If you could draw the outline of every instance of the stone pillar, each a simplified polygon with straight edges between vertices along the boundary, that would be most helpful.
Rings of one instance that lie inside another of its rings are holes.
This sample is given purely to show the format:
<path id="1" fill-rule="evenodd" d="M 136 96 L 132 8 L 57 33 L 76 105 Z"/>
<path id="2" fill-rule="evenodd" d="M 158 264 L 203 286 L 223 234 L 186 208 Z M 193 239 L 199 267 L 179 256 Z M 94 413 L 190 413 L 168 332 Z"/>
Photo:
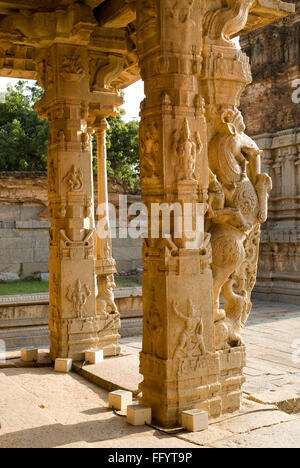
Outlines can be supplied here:
<path id="1" fill-rule="evenodd" d="M 102 325 L 101 340 L 105 356 L 119 355 L 120 351 L 120 347 L 118 343 L 119 335 L 118 330 L 121 326 L 119 313 L 116 305 L 114 299 L 113 289 L 116 287 L 114 279 L 114 273 L 116 273 L 116 265 L 115 261 L 112 257 L 112 250 L 110 226 L 108 198 L 107 171 L 106 136 L 106 132 L 109 128 L 106 118 L 99 118 L 94 124 L 97 140 L 98 183 L 98 196 L 97 219 L 98 224 L 97 231 L 97 253 L 96 272 L 98 279 L 97 312 L 103 322 Z"/>
<path id="2" fill-rule="evenodd" d="M 84 359 L 85 351 L 93 349 L 103 349 L 106 356 L 119 354 L 120 348 L 118 344 L 120 321 L 113 294 L 115 263 L 111 255 L 111 238 L 97 238 L 94 215 L 94 197 L 91 134 L 96 130 L 98 143 L 98 170 L 99 202 L 108 205 L 105 136 L 107 126 L 105 117 L 115 114 L 123 101 L 115 91 L 91 89 L 89 71 L 91 63 L 87 45 L 57 44 L 39 51 L 39 80 L 46 92 L 37 106 L 37 111 L 50 121 L 50 133 L 48 163 L 48 175 L 49 207 L 51 220 L 50 243 L 50 327 L 51 355 L 53 360 L 59 357 L 67 357 L 79 360 Z M 97 74 L 98 80 L 107 74 L 105 70 Z M 108 234 L 109 226 L 107 209 L 105 214 Z M 98 275 L 98 292 L 97 294 L 96 275 Z"/>
<path id="3" fill-rule="evenodd" d="M 261 174 L 260 151 L 254 141 L 246 136 L 243 119 L 237 108 L 242 91 L 251 79 L 249 62 L 246 56 L 231 43 L 230 37 L 245 27 L 251 2 L 238 6 L 216 9 L 215 1 L 186 0 L 171 3 L 167 0 L 138 0 L 137 5 L 137 43 L 142 77 L 145 83 L 146 98 L 142 106 L 140 135 L 142 197 L 150 212 L 153 203 L 164 203 L 164 209 L 174 211 L 169 237 L 165 235 L 163 215 L 154 220 L 149 214 L 149 232 L 144 247 L 144 262 L 143 293 L 144 315 L 143 348 L 141 355 L 141 372 L 145 378 L 140 387 L 143 403 L 152 407 L 154 418 L 160 424 L 170 426 L 179 423 L 181 410 L 196 408 L 207 410 L 211 417 L 239 409 L 241 401 L 242 371 L 245 361 L 245 351 L 241 336 L 241 330 L 251 310 L 251 293 L 255 283 L 258 258 L 260 223 L 266 220 L 268 192 L 271 188 L 270 178 L 265 174 Z M 195 227 L 198 213 L 198 224 L 192 237 L 190 230 L 182 232 L 178 228 L 178 208 L 187 203 L 191 206 L 191 225 Z M 220 308 L 221 290 L 226 298 L 225 310 Z M 156 239 L 153 232 L 159 227 L 159 235 Z"/>
<path id="4" fill-rule="evenodd" d="M 209 238 L 203 239 L 203 203 L 207 202 L 208 178 L 208 168 L 206 138 L 206 125 L 202 100 L 198 94 L 197 77 L 201 63 L 201 13 L 200 2 L 188 2 L 170 9 L 167 1 L 147 1 L 147 6 L 140 0 L 137 4 L 137 38 L 141 72 L 145 85 L 146 99 L 142 105 L 140 133 L 141 179 L 143 199 L 149 210 L 149 238 L 145 240 L 144 251 L 143 303 L 144 313 L 143 350 L 141 354 L 141 372 L 145 378 L 140 388 L 143 394 L 142 402 L 152 407 L 155 420 L 168 427 L 179 422 L 180 411 L 206 400 L 214 413 L 215 398 L 214 394 L 218 389 L 217 375 L 218 359 L 214 352 L 212 305 L 212 275 L 209 265 L 210 259 Z M 151 205 L 155 203 L 163 203 L 167 212 L 175 203 L 179 208 L 188 202 L 192 208 L 192 222 L 195 229 L 197 202 L 200 222 L 199 237 L 195 234 L 187 239 L 184 233 L 176 236 L 175 228 L 178 212 L 174 213 L 170 236 L 165 236 L 162 215 L 151 222 Z M 158 228 L 158 239 L 151 232 Z M 199 389 L 199 378 L 204 385 Z"/>
<path id="5" fill-rule="evenodd" d="M 100 343 L 98 333 L 100 328 L 99 319 L 96 314 L 96 285 L 95 278 L 96 236 L 94 216 L 94 199 L 91 142 L 87 127 L 89 96 L 88 52 L 85 46 L 62 44 L 55 44 L 44 51 L 44 67 L 40 80 L 46 92 L 37 106 L 38 112 L 49 120 L 50 128 L 48 163 L 48 175 L 49 207 L 51 220 L 50 243 L 50 327 L 51 355 L 53 360 L 58 357 L 66 357 L 83 360 L 86 349 L 98 349 Z"/>

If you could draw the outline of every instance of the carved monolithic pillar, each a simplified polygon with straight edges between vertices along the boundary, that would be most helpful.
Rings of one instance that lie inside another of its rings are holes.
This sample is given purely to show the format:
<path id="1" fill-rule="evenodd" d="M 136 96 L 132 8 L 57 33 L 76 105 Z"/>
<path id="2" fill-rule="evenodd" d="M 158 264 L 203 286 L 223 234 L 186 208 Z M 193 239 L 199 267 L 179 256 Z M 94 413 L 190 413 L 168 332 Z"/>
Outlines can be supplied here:
<path id="1" fill-rule="evenodd" d="M 179 423 L 181 410 L 196 408 L 207 410 L 212 418 L 239 409 L 241 401 L 245 352 L 240 332 L 251 310 L 250 296 L 256 277 L 260 228 L 260 223 L 266 220 L 268 192 L 271 188 L 271 179 L 260 171 L 260 152 L 254 141 L 245 135 L 245 128 L 241 114 L 237 109 L 242 91 L 251 80 L 249 60 L 229 39 L 245 27 L 252 1 L 223 1 L 228 6 L 220 8 L 215 0 L 180 0 L 176 2 L 168 0 L 137 0 L 137 41 L 141 72 L 145 85 L 146 100 L 142 103 L 140 136 L 141 142 L 141 181 L 143 198 L 150 212 L 152 203 L 163 203 L 171 209 L 172 204 L 191 203 L 192 227 L 198 226 L 193 238 L 190 231 L 178 236 L 177 216 L 176 211 L 171 224 L 171 237 L 164 238 L 163 219 L 155 220 L 160 229 L 158 239 L 152 235 L 154 221 L 149 215 L 149 233 L 144 245 L 144 265 L 143 292 L 144 316 L 143 349 L 141 355 L 141 372 L 145 378 L 140 387 L 143 403 L 152 407 L 155 420 L 167 427 Z M 222 291 L 226 301 L 224 307 L 219 306 Z"/>
<path id="2" fill-rule="evenodd" d="M 58 39 L 47 47 L 37 50 L 37 66 L 40 83 L 45 90 L 45 94 L 37 106 L 38 113 L 50 121 L 50 135 L 48 161 L 49 204 L 51 221 L 50 244 L 50 332 L 51 348 L 50 353 L 53 360 L 58 357 L 67 357 L 79 360 L 83 360 L 85 351 L 92 349 L 103 349 L 106 356 L 119 354 L 120 348 L 118 344 L 120 320 L 113 296 L 115 264 L 111 255 L 111 245 L 109 235 L 103 240 L 97 238 L 94 211 L 94 197 L 91 138 L 94 129 L 97 133 L 98 145 L 98 168 L 99 204 L 107 205 L 106 161 L 105 144 L 106 117 L 115 113 L 123 101 L 115 90 L 109 88 L 110 81 L 105 79 L 108 73 L 112 80 L 117 74 L 111 64 L 108 71 L 104 66 L 109 60 L 109 56 L 105 54 L 103 59 L 89 55 L 88 43 L 96 22 L 90 9 L 78 7 L 76 19 L 78 23 L 73 30 L 74 35 L 70 34 L 60 43 Z M 97 290 L 97 276 L 100 287 Z M 116 68 L 120 70 L 119 62 Z"/>

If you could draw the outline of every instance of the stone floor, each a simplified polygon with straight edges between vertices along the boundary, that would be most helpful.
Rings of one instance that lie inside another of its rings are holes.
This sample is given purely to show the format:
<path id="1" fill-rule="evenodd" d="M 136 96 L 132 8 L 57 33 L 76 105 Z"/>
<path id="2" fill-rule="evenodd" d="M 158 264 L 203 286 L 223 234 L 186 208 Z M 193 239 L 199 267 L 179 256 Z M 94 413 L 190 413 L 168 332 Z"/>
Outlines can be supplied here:
<path id="1" fill-rule="evenodd" d="M 107 408 L 108 392 L 93 383 L 74 373 L 68 374 L 55 374 L 51 367 L 29 368 L 10 367 L 0 369 L 0 446 L 5 448 L 30 447 L 135 448 L 150 447 L 154 448 L 249 447 L 300 447 L 300 359 L 293 359 L 293 343 L 300 338 L 300 307 L 286 304 L 256 303 L 244 334 L 248 350 L 248 362 L 245 371 L 247 377 L 242 412 L 211 422 L 208 430 L 200 433 L 184 433 L 173 436 L 148 427 L 135 428 L 127 425 L 125 418 L 118 417 Z M 122 367 L 122 386 L 126 387 L 126 371 L 132 387 L 136 385 L 133 378 L 138 382 L 136 363 L 141 344 L 141 337 L 123 339 L 123 357 L 117 358 L 128 363 L 129 368 Z"/>

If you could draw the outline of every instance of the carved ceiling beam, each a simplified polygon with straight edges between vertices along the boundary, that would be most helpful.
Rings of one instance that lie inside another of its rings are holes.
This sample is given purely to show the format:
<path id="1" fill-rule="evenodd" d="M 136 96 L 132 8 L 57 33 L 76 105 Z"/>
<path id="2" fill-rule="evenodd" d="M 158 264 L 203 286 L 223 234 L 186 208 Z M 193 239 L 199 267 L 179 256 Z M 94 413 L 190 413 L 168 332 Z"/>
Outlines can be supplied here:
<path id="1" fill-rule="evenodd" d="M 125 27 L 136 19 L 136 2 L 133 0 L 105 0 L 95 11 L 95 15 L 98 21 L 101 26 L 116 28 L 120 28 Z"/>
<path id="2" fill-rule="evenodd" d="M 241 34 L 244 34 L 261 28 L 269 24 L 276 22 L 276 19 L 279 20 L 295 12 L 295 5 L 293 4 L 284 2 L 280 0 L 255 0 L 249 14 L 247 23 Z"/>

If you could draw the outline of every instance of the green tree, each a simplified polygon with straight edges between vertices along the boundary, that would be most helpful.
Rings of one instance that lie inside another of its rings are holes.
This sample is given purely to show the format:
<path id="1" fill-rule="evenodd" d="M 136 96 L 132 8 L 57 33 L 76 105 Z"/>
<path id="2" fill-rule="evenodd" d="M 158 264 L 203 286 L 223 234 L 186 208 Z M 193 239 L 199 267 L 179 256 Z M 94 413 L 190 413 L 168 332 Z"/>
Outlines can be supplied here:
<path id="1" fill-rule="evenodd" d="M 0 171 L 45 171 L 47 167 L 47 157 L 49 130 L 49 125 L 47 121 L 39 118 L 33 107 L 36 101 L 41 98 L 43 91 L 36 83 L 34 86 L 29 86 L 27 81 L 19 81 L 14 87 L 9 85 L 5 97 L 5 102 L 0 103 Z"/>

